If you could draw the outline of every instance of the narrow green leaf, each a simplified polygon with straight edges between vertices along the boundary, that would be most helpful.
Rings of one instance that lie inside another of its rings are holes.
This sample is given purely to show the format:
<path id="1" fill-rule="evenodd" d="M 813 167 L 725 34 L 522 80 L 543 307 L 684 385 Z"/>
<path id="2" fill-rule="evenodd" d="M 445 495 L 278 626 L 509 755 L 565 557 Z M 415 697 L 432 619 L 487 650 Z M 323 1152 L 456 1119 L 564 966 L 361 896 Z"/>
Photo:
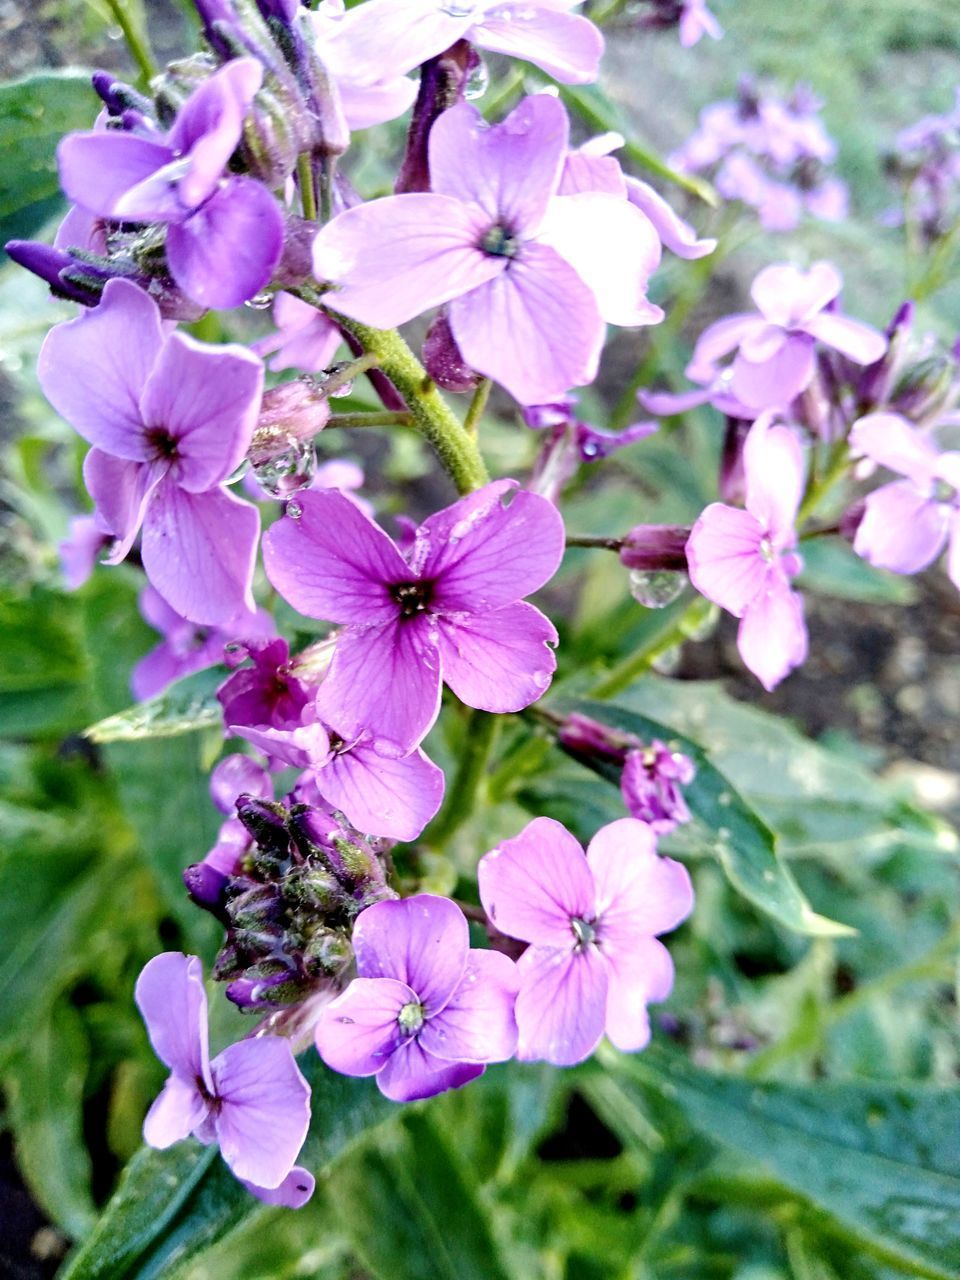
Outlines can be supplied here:
<path id="1" fill-rule="evenodd" d="M 201 729 L 221 725 L 222 710 L 215 696 L 215 691 L 225 678 L 223 668 L 215 667 L 196 673 L 176 682 L 155 697 L 102 720 L 85 730 L 85 736 L 99 744 L 175 737 Z"/>
<path id="2" fill-rule="evenodd" d="M 583 700 L 561 700 L 551 705 L 560 713 L 578 712 L 645 741 L 663 739 L 692 758 L 697 770 L 695 781 L 684 790 L 691 813 L 713 834 L 712 850 L 732 885 L 753 904 L 785 926 L 802 934 L 835 936 L 856 932 L 847 926 L 818 915 L 809 904 L 785 863 L 778 855 L 774 833 L 712 763 L 707 752 L 699 744 L 663 724 L 620 706 Z M 619 769 L 598 762 L 597 772 L 614 784 L 619 785 Z"/>
<path id="3" fill-rule="evenodd" d="M 695 1130 L 745 1156 L 759 1177 L 768 1177 L 810 1202 L 842 1234 L 851 1235 L 880 1256 L 918 1276 L 954 1280 L 960 1272 L 960 1097 L 955 1089 L 855 1082 L 790 1085 L 772 1082 L 758 1084 L 699 1071 L 678 1056 L 654 1049 L 637 1058 L 608 1058 L 610 1071 L 628 1106 L 641 1086 L 677 1104 Z"/>

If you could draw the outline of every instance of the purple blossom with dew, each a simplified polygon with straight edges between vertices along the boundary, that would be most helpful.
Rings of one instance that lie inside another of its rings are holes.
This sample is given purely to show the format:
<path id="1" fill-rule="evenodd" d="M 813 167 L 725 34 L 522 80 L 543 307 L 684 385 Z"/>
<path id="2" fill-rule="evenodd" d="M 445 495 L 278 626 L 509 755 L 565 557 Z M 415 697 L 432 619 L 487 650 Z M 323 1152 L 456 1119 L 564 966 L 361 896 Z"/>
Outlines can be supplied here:
<path id="1" fill-rule="evenodd" d="M 486 913 L 499 931 L 530 944 L 518 961 L 520 988 L 516 1005 L 519 1058 L 570 1066 L 589 1057 L 605 1033 L 617 1048 L 630 1052 L 642 1049 L 651 1037 L 646 1004 L 665 999 L 674 983 L 671 956 L 656 936 L 674 929 L 692 910 L 693 896 L 689 877 L 683 865 L 657 854 L 654 834 L 648 825 L 628 817 L 601 828 L 585 852 L 562 824 L 542 816 L 482 858 L 478 868 L 479 893 Z"/>
<path id="2" fill-rule="evenodd" d="M 462 103 L 441 114 L 431 130 L 429 144 L 432 191 L 387 197 L 343 212 L 319 232 L 313 262 L 318 277 L 342 286 L 331 298 L 331 307 L 375 327 L 392 327 L 445 302 L 451 332 L 465 365 L 498 381 L 523 404 L 544 403 L 594 379 L 605 331 L 604 322 L 633 325 L 657 322 L 663 313 L 645 300 L 646 283 L 659 262 L 660 244 L 652 225 L 629 201 L 603 192 L 558 195 L 570 125 L 562 104 L 549 95 L 525 98 L 503 123 L 488 127 L 474 108 Z"/>
<path id="3" fill-rule="evenodd" d="M 464 1085 L 483 1073 L 487 1064 L 512 1058 L 518 1040 L 514 1006 L 518 985 L 517 966 L 500 952 L 470 948 L 467 920 L 454 902 L 433 895 L 422 894 L 399 901 L 377 903 L 358 915 L 353 934 L 358 976 L 337 999 L 323 1009 L 316 1030 L 316 1047 L 327 1066 L 350 1076 L 375 1076 L 381 1092 L 395 1102 L 409 1102 Z"/>
<path id="4" fill-rule="evenodd" d="M 561 82 L 580 84 L 595 81 L 604 41 L 598 29 L 588 19 L 572 12 L 580 0 L 528 0 L 520 5 L 498 0 L 371 0 L 344 13 L 327 31 L 330 38 L 324 54 L 332 68 L 347 67 L 353 80 L 373 83 L 410 71 L 464 39 L 479 48 L 529 61 Z"/>
<path id="5" fill-rule="evenodd" d="M 290 655 L 288 641 L 278 636 L 254 643 L 234 643 L 227 648 L 226 661 L 236 669 L 216 691 L 223 710 L 224 722 L 228 727 L 245 726 L 266 726 L 280 729 L 299 725 L 303 711 L 313 696 L 306 683 L 297 676 Z M 252 666 L 242 666 L 249 658 Z"/>
<path id="6" fill-rule="evenodd" d="M 884 485 L 868 494 L 854 540 L 854 550 L 872 564 L 903 574 L 912 574 L 929 566 L 948 545 L 947 571 L 954 585 L 960 588 L 960 451 L 940 451 L 930 433 L 919 429 L 897 414 L 876 412 L 855 422 L 849 438 L 851 449 L 903 478 Z"/>
<path id="7" fill-rule="evenodd" d="M 100 306 L 56 327 L 46 336 L 38 362 L 38 376 L 44 393 L 56 409 L 93 446 L 84 462 L 84 478 L 101 519 L 118 541 L 106 563 L 117 564 L 127 555 L 142 524 L 141 556 L 150 583 L 176 612 L 195 623 L 226 626 L 242 613 L 255 610 L 251 587 L 260 523 L 256 508 L 234 497 L 223 485 L 244 457 L 257 419 L 263 382 L 262 364 L 244 348 L 233 344 L 210 346 L 163 327 L 158 307 L 146 293 L 124 280 L 108 282 Z"/>
<path id="8" fill-rule="evenodd" d="M 310 1115 L 310 1089 L 297 1066 L 288 1041 L 272 1035 L 236 1042 L 211 1059 L 208 1046 L 207 1001 L 199 959 L 176 952 L 165 952 L 148 962 L 137 981 L 135 997 L 156 1054 L 171 1071 L 163 1090 L 149 1110 L 144 1123 L 144 1141 L 161 1150 L 191 1135 L 208 1145 L 215 1141 L 232 1172 L 257 1198 L 296 1209 L 308 1201 L 315 1185 L 311 1173 L 294 1164 L 307 1133 Z"/>
<path id="9" fill-rule="evenodd" d="M 167 603 L 153 587 L 148 585 L 140 592 L 139 603 L 140 612 L 149 625 L 162 634 L 164 640 L 136 663 L 131 676 L 131 690 L 138 700 L 150 698 L 161 692 L 171 683 L 195 672 L 220 664 L 224 659 L 224 646 L 229 643 L 265 639 L 275 634 L 275 626 L 272 616 L 264 609 L 241 613 L 227 623 L 216 627 L 200 625 L 183 618 Z"/>
<path id="10" fill-rule="evenodd" d="M 743 452 L 746 489 L 746 511 L 715 502 L 706 508 L 692 528 L 686 551 L 690 580 L 699 592 L 741 620 L 736 641 L 743 661 L 769 692 L 806 658 L 808 645 L 802 598 L 791 588 L 790 581 L 803 567 L 798 552 L 795 522 L 804 487 L 805 465 L 801 444 L 793 428 L 773 424 L 768 414 L 757 419 L 747 437 Z"/>
<path id="11" fill-rule="evenodd" d="M 328 672 L 317 694 L 317 713 L 349 742 L 371 733 L 384 749 L 402 754 L 419 743 L 438 715 L 442 681 L 467 705 L 494 712 L 518 711 L 536 700 L 548 687 L 555 665 L 556 632 L 550 620 L 522 599 L 549 581 L 559 564 L 564 550 L 564 524 L 551 502 L 520 489 L 505 506 L 504 498 L 517 488 L 515 480 L 500 480 L 487 485 L 430 517 L 419 527 L 406 554 L 373 522 L 337 491 L 305 492 L 264 537 L 264 561 L 268 579 L 290 604 L 307 616 L 343 625 Z"/>
<path id="12" fill-rule="evenodd" d="M 166 224 L 166 262 L 175 281 L 191 299 L 208 307 L 233 307 L 252 297 L 268 282 L 280 258 L 283 240 L 283 215 L 271 192 L 253 178 L 228 173 L 227 164 L 242 139 L 244 120 L 263 79 L 263 67 L 251 57 L 230 61 L 190 95 L 166 136 L 146 126 L 134 130 L 108 129 L 68 135 L 57 148 L 61 183 L 68 197 L 88 213 L 117 222 Z"/>
<path id="13" fill-rule="evenodd" d="M 709 386 L 712 399 L 719 379 L 736 406 L 747 406 L 747 417 L 766 409 L 784 408 L 811 383 L 816 371 L 816 342 L 836 350 L 857 365 L 870 365 L 882 357 L 888 343 L 881 331 L 839 313 L 835 305 L 842 286 L 841 274 L 828 262 L 817 262 L 806 273 L 789 264 L 764 267 L 751 285 L 751 295 L 759 313 L 739 313 L 720 320 L 708 327 L 698 340 L 685 374 L 692 380 Z M 728 380 L 722 380 L 720 362 L 735 352 Z M 648 408 L 652 404 L 649 396 L 643 401 Z"/>

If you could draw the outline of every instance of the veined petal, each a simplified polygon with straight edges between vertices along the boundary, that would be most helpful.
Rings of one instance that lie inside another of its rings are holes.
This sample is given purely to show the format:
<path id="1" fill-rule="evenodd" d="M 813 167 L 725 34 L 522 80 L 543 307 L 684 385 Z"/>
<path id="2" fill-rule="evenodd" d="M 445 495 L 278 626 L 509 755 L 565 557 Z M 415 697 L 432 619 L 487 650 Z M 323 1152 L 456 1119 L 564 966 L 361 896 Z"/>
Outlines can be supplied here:
<path id="1" fill-rule="evenodd" d="M 595 376 L 605 331 L 594 296 L 573 268 L 548 246 L 528 242 L 500 275 L 450 302 L 449 323 L 466 364 L 501 383 L 521 404 L 540 404 L 557 400 L 573 387 L 589 384 Z"/>
<path id="2" fill-rule="evenodd" d="M 748 603 L 762 591 L 768 566 L 761 552 L 765 531 L 756 518 L 748 512 L 715 502 L 707 507 L 694 525 L 686 546 L 686 554 L 691 582 L 699 592 L 739 618 Z"/>
<path id="3" fill-rule="evenodd" d="M 108 281 L 99 305 L 72 320 L 55 326 L 47 335 L 40 352 L 37 371 L 41 387 L 54 408 L 90 443 L 116 457 L 145 462 L 151 456 L 139 407 L 140 394 L 164 343 L 158 306 L 146 293 L 125 279 Z"/>
<path id="4" fill-rule="evenodd" d="M 516 1004 L 516 1016 L 519 1035 L 517 1057 L 524 1061 L 543 1060 L 559 1066 L 571 1066 L 586 1059 L 596 1047 L 604 1032 L 608 986 L 608 964 L 594 945 L 564 950 L 534 946 L 525 951 L 518 963 L 521 985 Z"/>
<path id="5" fill-rule="evenodd" d="M 686 868 L 677 861 L 657 854 L 655 836 L 648 824 L 632 818 L 624 818 L 604 826 L 594 836 L 587 849 L 587 860 L 596 884 L 598 928 L 598 944 L 606 955 L 604 939 L 615 934 L 637 939 L 670 931 L 689 915 L 693 905 L 693 891 Z"/>
<path id="6" fill-rule="evenodd" d="M 805 467 L 802 446 L 796 433 L 791 427 L 771 424 L 766 416 L 757 419 L 747 435 L 744 446 L 744 465 L 746 480 L 746 507 L 770 536 L 776 549 L 794 545 L 796 539 L 794 525 L 804 489 Z"/>
<path id="7" fill-rule="evenodd" d="M 524 98 L 501 124 L 487 125 L 476 108 L 464 102 L 442 113 L 430 131 L 429 146 L 431 190 L 479 206 L 489 218 L 488 225 L 500 225 L 512 235 L 527 238 L 537 231 L 560 177 L 568 142 L 569 124 L 565 109 L 557 98 L 541 94 Z"/>
<path id="8" fill-rule="evenodd" d="M 195 1084 L 198 1078 L 204 1081 L 208 1091 L 213 1092 L 209 1062 L 207 1020 L 207 1002 L 200 959 L 177 952 L 166 952 L 152 958 L 141 972 L 135 987 L 135 1000 L 145 1023 L 151 1043 L 160 1060 L 176 1075 Z"/>
<path id="9" fill-rule="evenodd" d="M 171 1073 L 160 1093 L 149 1108 L 143 1124 L 143 1138 L 146 1144 L 156 1149 L 164 1149 L 186 1138 L 203 1122 L 209 1111 L 209 1104 L 204 1098 L 195 1082 Z"/>
<path id="10" fill-rule="evenodd" d="M 650 1027 L 646 1007 L 647 1003 L 665 999 L 672 989 L 674 972 L 672 960 L 666 948 L 655 938 L 635 939 L 629 950 L 603 949 L 608 962 L 608 989 L 604 1031 L 615 1047 L 624 1052 L 635 1052 L 645 1047 L 650 1038 Z"/>
<path id="11" fill-rule="evenodd" d="M 878 330 L 864 323 L 836 313 L 823 312 L 804 322 L 804 330 L 826 345 L 840 352 L 849 359 L 860 365 L 869 365 L 880 359 L 886 351 L 888 343 L 885 335 Z"/>
<path id="12" fill-rule="evenodd" d="M 180 488 L 166 476 L 156 490 L 145 514 L 141 548 L 144 566 L 151 583 L 184 618 L 202 624 L 226 624 L 244 611 L 255 612 L 252 583 L 261 520 L 257 509 L 220 487 L 196 495 Z"/>
<path id="13" fill-rule="evenodd" d="M 599 28 L 583 16 L 561 11 L 545 5 L 518 5 L 506 3 L 487 10 L 480 23 L 472 27 L 468 36 L 478 47 L 531 62 L 562 83 L 587 84 L 597 80 L 599 62 L 605 46 Z"/>
<path id="14" fill-rule="evenodd" d="M 165 141 L 145 138 L 136 134 L 115 130 L 69 133 L 58 145 L 57 156 L 61 186 L 70 201 L 98 216 L 111 217 L 123 195 L 169 163 L 176 157 Z"/>
<path id="15" fill-rule="evenodd" d="M 328 298 L 332 308 L 368 324 L 387 329 L 411 319 L 426 310 L 471 291 L 505 271 L 508 259 L 486 255 L 479 246 L 491 220 L 480 208 L 443 194 L 407 193 L 356 206 L 338 215 L 319 232 L 314 245 L 314 268 L 318 278 L 343 286 Z"/>
<path id="16" fill-rule="evenodd" d="M 290 1172 L 306 1136 L 310 1117 L 310 1090 L 295 1061 L 289 1041 L 277 1036 L 267 1035 L 231 1044 L 210 1063 L 220 1108 L 215 1121 L 221 1152 L 234 1175 L 268 1189 L 278 1187 Z"/>
<path id="17" fill-rule="evenodd" d="M 854 551 L 872 564 L 899 573 L 910 574 L 924 569 L 935 560 L 944 547 L 950 526 L 951 510 L 947 504 L 936 502 L 909 481 L 898 481 L 881 487 L 867 496 L 865 511 L 854 538 Z"/>
<path id="18" fill-rule="evenodd" d="M 264 564 L 268 579 L 288 603 L 305 615 L 335 623 L 382 624 L 395 620 L 400 608 L 389 595 L 388 584 L 406 582 L 411 576 L 410 568 L 386 533 L 342 494 L 333 490 L 320 490 L 297 494 L 298 515 L 283 518 L 270 527 L 263 539 Z"/>
<path id="19" fill-rule="evenodd" d="M 469 929 L 462 911 L 449 899 L 429 894 L 419 894 L 404 899 L 378 902 L 360 913 L 355 924 L 353 937 L 358 973 L 362 978 L 392 978 L 413 990 L 427 1017 L 432 1017 L 444 1007 L 457 988 L 465 972 L 469 948 Z"/>
<path id="20" fill-rule="evenodd" d="M 808 641 L 802 598 L 789 588 L 785 577 L 770 575 L 765 590 L 746 605 L 738 632 L 737 645 L 744 663 L 757 677 L 769 692 L 792 670 L 803 663 L 807 657 Z"/>
<path id="21" fill-rule="evenodd" d="M 103 524 L 116 540 L 105 562 L 116 565 L 126 557 L 140 529 L 150 500 L 166 469 L 162 464 L 125 461 L 93 447 L 84 458 L 83 471 L 85 483 Z"/>
<path id="22" fill-rule="evenodd" d="M 184 203 L 187 208 L 195 208 L 214 191 L 225 167 L 242 136 L 244 118 L 262 81 L 263 69 L 259 61 L 250 57 L 233 58 L 193 92 L 179 111 L 169 136 L 169 144 L 177 154 L 189 154 L 190 169 L 180 184 Z"/>
<path id="23" fill-rule="evenodd" d="M 514 1007 L 519 987 L 519 974 L 514 962 L 501 953 L 490 950 L 471 949 L 468 953 L 466 968 L 460 983 L 442 1010 L 426 1021 L 418 1037 L 423 1049 L 441 1059 L 481 1063 L 504 1061 L 513 1056 L 518 1041 Z"/>
<path id="24" fill-rule="evenodd" d="M 317 788 L 331 805 L 343 811 L 354 827 L 367 834 L 408 841 L 416 839 L 438 810 L 444 794 L 444 773 L 420 749 L 401 757 L 379 754 L 374 743 L 362 742 L 355 746 L 335 754 L 316 775 Z"/>
<path id="25" fill-rule="evenodd" d="M 789 329 L 806 322 L 820 311 L 839 294 L 842 287 L 842 277 L 833 265 L 823 260 L 814 264 L 805 272 L 789 264 L 774 264 L 763 269 L 754 280 L 750 291 L 757 308 L 768 322 Z"/>
<path id="26" fill-rule="evenodd" d="M 233 472 L 246 453 L 258 416 L 263 383 L 263 364 L 245 348 L 235 344 L 214 346 L 199 342 L 180 332 L 169 335 L 143 391 L 140 409 L 142 421 L 161 429 L 176 443 L 176 457 L 171 466 L 171 476 L 180 487 L 200 494 L 221 482 Z"/>
<path id="27" fill-rule="evenodd" d="M 557 663 L 551 646 L 557 643 L 558 635 L 551 621 L 531 604 L 518 602 L 486 613 L 439 617 L 437 640 L 443 679 L 462 702 L 469 706 L 495 713 L 518 711 L 536 701 L 548 688 Z"/>
<path id="28" fill-rule="evenodd" d="M 353 980 L 342 994 L 322 1009 L 315 1031 L 316 1047 L 324 1062 L 334 1070 L 352 1076 L 371 1076 L 382 1070 L 390 1056 L 408 1036 L 401 1031 L 398 1019 L 404 1006 L 418 1003 L 418 994 L 403 982 L 391 977 L 360 977 Z"/>
<path id="29" fill-rule="evenodd" d="M 377 1075 L 377 1083 L 381 1092 L 393 1102 L 409 1102 L 433 1096 L 452 1088 L 458 1088 L 483 1074 L 485 1067 L 481 1064 L 458 1062 L 454 1063 L 436 1057 L 422 1048 L 417 1039 L 410 1039 L 390 1057 L 384 1069 Z"/>
<path id="30" fill-rule="evenodd" d="M 573 949 L 575 939 L 571 919 L 594 920 L 596 913 L 596 898 L 593 878 L 581 846 L 563 825 L 550 818 L 542 817 L 533 820 L 517 836 L 507 840 L 481 858 L 478 868 L 478 885 L 482 904 L 491 921 L 508 936 L 558 950 Z"/>

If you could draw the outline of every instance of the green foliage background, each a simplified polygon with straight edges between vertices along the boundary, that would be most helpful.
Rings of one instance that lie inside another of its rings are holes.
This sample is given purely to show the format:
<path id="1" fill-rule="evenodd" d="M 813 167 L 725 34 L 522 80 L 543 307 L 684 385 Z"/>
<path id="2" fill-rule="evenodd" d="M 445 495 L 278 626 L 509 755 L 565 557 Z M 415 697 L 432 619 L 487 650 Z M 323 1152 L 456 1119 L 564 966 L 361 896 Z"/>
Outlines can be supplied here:
<path id="1" fill-rule="evenodd" d="M 307 1055 L 317 1108 L 305 1159 L 319 1174 L 316 1199 L 298 1214 L 264 1208 L 244 1194 L 214 1155 L 189 1142 L 161 1155 L 140 1149 L 140 1122 L 163 1077 L 132 1004 L 133 978 L 151 954 L 175 946 L 212 959 L 217 930 L 185 901 L 179 872 L 208 848 L 217 823 L 204 780 L 223 743 L 203 711 L 209 680 L 165 698 L 138 727 L 114 722 L 93 746 L 81 731 L 127 708 L 129 669 L 154 641 L 136 611 L 136 570 L 102 570 L 76 595 L 62 591 L 54 546 L 80 502 L 80 443 L 43 403 L 31 372 L 43 332 L 72 308 L 51 302 L 40 284 L 7 266 L 0 273 L 0 396 L 3 400 L 0 724 L 0 1122 L 12 1140 L 22 1178 L 42 1212 L 77 1249 L 65 1273 L 73 1280 L 107 1277 L 519 1280 L 880 1280 L 960 1276 L 960 1038 L 957 1031 L 958 841 L 954 831 L 876 775 L 854 744 L 810 742 L 786 721 L 735 701 L 717 684 L 671 682 L 650 668 L 692 629 L 687 603 L 653 614 L 627 598 L 619 566 L 573 553 L 556 588 L 565 675 L 550 695 L 557 710 L 603 695 L 610 723 L 685 741 L 698 760 L 693 823 L 663 845 L 690 865 L 698 890 L 695 916 L 671 941 L 679 978 L 653 1048 L 633 1060 L 608 1052 L 573 1072 L 509 1064 L 462 1092 L 398 1110 L 366 1082 L 340 1080 Z M 741 70 L 810 81 L 824 99 L 857 215 L 840 227 L 808 226 L 787 242 L 757 235 L 737 245 L 735 270 L 746 279 L 759 263 L 786 255 L 834 257 L 845 271 L 850 310 L 880 323 L 929 264 L 905 263 L 899 234 L 875 222 L 892 199 L 880 156 L 894 129 L 950 104 L 960 62 L 960 10 L 931 1 L 729 0 L 716 6 L 728 39 L 685 54 L 670 37 L 611 37 L 604 92 L 588 99 L 589 111 L 624 121 L 638 142 L 665 152 L 687 134 L 699 105 L 732 89 Z M 613 782 L 563 758 L 531 723 L 518 721 L 501 734 L 478 810 L 418 865 L 438 889 L 466 888 L 478 856 L 535 814 L 549 812 L 584 837 L 622 812 Z M 0 91 L 0 228 L 4 236 L 36 233 L 58 210 L 52 148 L 63 130 L 88 124 L 94 106 L 81 73 L 40 70 Z M 634 453 L 564 507 L 570 527 L 599 534 L 643 520 L 689 520 L 714 494 L 717 426 L 703 413 Z M 850 600 L 906 601 L 912 589 L 828 545 L 809 559 L 809 585 Z M 37 7 L 59 53 L 81 62 L 101 53 L 109 9 L 60 0 Z M 403 439 L 378 458 L 394 504 L 428 472 L 430 461 Z M 625 355 L 671 377 L 684 367 L 686 337 L 669 323 Z M 483 431 L 492 466 L 501 473 L 529 464 L 532 442 L 513 423 L 493 421 Z M 663 273 L 662 292 L 708 314 L 714 303 L 704 271 L 674 262 Z M 923 322 L 950 336 L 960 322 L 960 293 L 932 282 Z M 451 706 L 428 748 L 446 766 L 460 749 L 466 726 Z M 238 1017 L 215 1000 L 215 1039 L 236 1035 Z M 168 19 L 156 35 L 175 43 L 189 20 L 159 5 Z M 385 159 L 374 152 L 367 162 L 374 184 Z"/>

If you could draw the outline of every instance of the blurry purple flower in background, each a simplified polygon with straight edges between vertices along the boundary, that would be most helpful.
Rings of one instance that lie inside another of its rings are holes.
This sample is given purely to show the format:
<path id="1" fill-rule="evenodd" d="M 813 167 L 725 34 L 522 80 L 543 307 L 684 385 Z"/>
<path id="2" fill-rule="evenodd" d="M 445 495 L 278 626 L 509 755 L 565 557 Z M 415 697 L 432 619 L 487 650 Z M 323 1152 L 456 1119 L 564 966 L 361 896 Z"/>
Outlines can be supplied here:
<path id="1" fill-rule="evenodd" d="M 960 89 L 956 89 L 956 102 L 952 110 L 941 115 L 928 115 L 896 135 L 892 152 L 887 159 L 889 169 L 903 184 L 905 209 L 891 211 L 884 220 L 893 223 L 910 222 L 918 227 L 925 242 L 931 244 L 949 234 L 956 225 L 960 211 Z"/>
<path id="2" fill-rule="evenodd" d="M 58 544 L 61 568 L 66 587 L 71 591 L 79 589 L 89 578 L 103 551 L 113 543 L 113 536 L 105 526 L 99 514 L 95 513 L 83 514 L 71 518 L 67 537 Z"/>
<path id="3" fill-rule="evenodd" d="M 178 332 L 166 333 L 156 304 L 141 290 L 123 279 L 108 282 L 100 305 L 75 319 L 56 326 L 45 338 L 38 362 L 38 376 L 45 395 L 61 415 L 93 446 L 84 462 L 84 477 L 102 522 L 118 540 L 107 562 L 115 565 L 125 557 L 143 524 L 142 558 L 149 581 L 175 611 L 194 622 L 224 626 L 254 607 L 251 587 L 259 530 L 259 512 L 222 487 L 247 451 L 260 406 L 263 372 L 260 361 L 239 345 L 206 346 Z"/>
<path id="4" fill-rule="evenodd" d="M 658 424 L 650 421 L 631 424 L 616 432 L 591 426 L 577 417 L 575 397 L 569 396 L 556 403 L 530 406 L 521 411 L 527 427 L 547 432 L 534 464 L 529 489 L 556 504 L 565 485 L 577 472 L 581 464 L 602 461 L 622 448 L 646 438 L 658 430 Z"/>
<path id="5" fill-rule="evenodd" d="M 694 525 L 686 548 L 690 579 L 699 592 L 741 620 L 737 640 L 741 658 L 769 692 L 807 656 L 807 634 L 801 597 L 791 589 L 790 580 L 802 569 L 802 560 L 795 550 L 797 539 L 794 524 L 804 488 L 805 468 L 803 453 L 797 434 L 790 427 L 774 425 L 766 414 L 754 423 L 744 445 L 746 511 L 715 502 L 706 508 Z"/>
<path id="6" fill-rule="evenodd" d="M 283 240 L 283 216 L 270 190 L 249 176 L 225 175 L 227 164 L 241 140 L 245 116 L 262 81 L 263 67 L 251 58 L 238 58 L 224 66 L 186 100 L 167 136 L 144 126 L 134 131 L 107 129 L 67 135 L 58 148 L 61 184 L 68 198 L 89 213 L 118 222 L 167 223 L 166 256 L 171 275 L 190 298 L 208 307 L 233 307 L 254 296 L 268 281 L 280 258 Z"/>
<path id="7" fill-rule="evenodd" d="M 467 920 L 453 901 L 422 893 L 404 900 L 374 904 L 358 916 L 353 934 L 358 974 L 343 994 L 323 1009 L 316 1031 L 317 1048 L 326 1065 L 347 1075 L 376 1077 L 381 1092 L 395 1102 L 413 1101 L 464 1085 L 482 1074 L 487 1063 L 509 1060 L 517 1044 L 517 1031 L 513 1011 L 518 982 L 516 965 L 497 951 L 470 949 Z"/>
<path id="8" fill-rule="evenodd" d="M 135 698 L 144 700 L 159 694 L 171 683 L 193 673 L 224 662 L 224 646 L 232 642 L 257 640 L 275 635 L 275 626 L 272 616 L 265 610 L 245 611 L 225 624 L 214 627 L 198 625 L 182 617 L 148 584 L 140 593 L 139 606 L 141 614 L 151 627 L 160 632 L 164 639 L 134 666 L 131 676 L 131 688 Z"/>
<path id="9" fill-rule="evenodd" d="M 947 571 L 955 586 L 960 587 L 960 452 L 940 452 L 930 433 L 918 429 L 894 413 L 873 413 L 854 423 L 849 442 L 853 450 L 905 478 L 881 486 L 866 496 L 864 513 L 855 533 L 854 550 L 872 564 L 903 574 L 915 573 L 932 564 L 949 542 Z"/>
<path id="10" fill-rule="evenodd" d="M 705 0 L 647 0 L 648 8 L 642 11 L 637 21 L 640 27 L 660 29 L 677 27 L 681 46 L 685 48 L 694 47 L 705 34 L 715 40 L 722 38 L 723 30 L 715 17 L 708 8 Z"/>
<path id="11" fill-rule="evenodd" d="M 633 748 L 627 752 L 621 777 L 621 794 L 626 808 L 633 817 L 646 823 L 658 835 L 667 834 L 678 826 L 690 821 L 690 814 L 681 787 L 693 782 L 696 768 L 688 757 L 667 747 L 662 741 L 654 739 L 648 747 Z"/>
<path id="12" fill-rule="evenodd" d="M 519 1034 L 517 1056 L 524 1060 L 545 1060 L 564 1067 L 586 1059 L 605 1033 L 621 1051 L 637 1051 L 647 1044 L 650 1034 L 646 1003 L 665 999 L 673 984 L 673 967 L 669 954 L 655 936 L 674 929 L 692 910 L 693 898 L 689 875 L 680 863 L 657 855 L 654 832 L 645 824 L 629 817 L 609 824 L 597 832 L 585 853 L 566 827 L 545 816 L 530 822 L 518 836 L 506 840 L 480 860 L 477 879 L 484 910 L 498 930 L 531 944 L 517 962 L 521 985 L 515 1008 Z"/>
<path id="13" fill-rule="evenodd" d="M 155 956 L 142 970 L 134 994 L 156 1054 L 171 1071 L 163 1090 L 149 1110 L 144 1123 L 144 1141 L 161 1150 L 191 1135 L 207 1145 L 216 1141 L 229 1168 L 252 1193 L 267 1202 L 298 1208 L 310 1198 L 315 1183 L 311 1174 L 294 1164 L 307 1133 L 310 1116 L 310 1089 L 296 1065 L 288 1040 L 268 1035 L 233 1043 L 211 1060 L 208 1047 L 207 1004 L 200 960 L 174 951 Z"/>
<path id="14" fill-rule="evenodd" d="M 756 208 L 765 230 L 784 231 L 797 226 L 804 211 L 824 220 L 842 220 L 847 214 L 847 193 L 845 185 L 827 172 L 836 157 L 836 147 L 818 116 L 822 105 L 805 86 L 798 86 L 786 100 L 761 90 L 750 78 L 741 80 L 736 99 L 713 103 L 701 112 L 698 129 L 669 159 L 669 163 L 683 173 L 709 173 L 721 194 Z"/>

